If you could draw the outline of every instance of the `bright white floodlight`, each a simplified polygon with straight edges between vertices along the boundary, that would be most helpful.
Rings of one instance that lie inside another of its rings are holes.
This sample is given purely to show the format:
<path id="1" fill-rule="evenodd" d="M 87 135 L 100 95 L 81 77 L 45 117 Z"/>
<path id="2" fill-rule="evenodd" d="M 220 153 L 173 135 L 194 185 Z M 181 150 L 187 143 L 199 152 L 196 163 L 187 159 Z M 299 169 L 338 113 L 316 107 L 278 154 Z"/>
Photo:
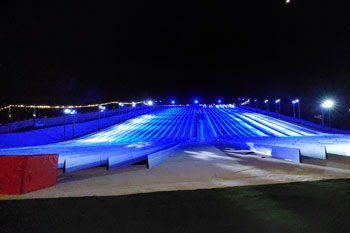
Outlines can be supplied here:
<path id="1" fill-rule="evenodd" d="M 102 105 L 98 105 L 100 106 L 98 107 L 100 111 L 100 112 L 104 112 L 106 109 L 106 107 Z"/>
<path id="2" fill-rule="evenodd" d="M 152 100 L 148 100 L 150 101 L 147 101 L 147 105 L 152 106 L 153 105 L 153 101 Z"/>
<path id="3" fill-rule="evenodd" d="M 322 108 L 329 109 L 333 107 L 334 105 L 334 101 L 333 101 L 329 99 L 327 100 L 325 100 L 321 105 Z"/>

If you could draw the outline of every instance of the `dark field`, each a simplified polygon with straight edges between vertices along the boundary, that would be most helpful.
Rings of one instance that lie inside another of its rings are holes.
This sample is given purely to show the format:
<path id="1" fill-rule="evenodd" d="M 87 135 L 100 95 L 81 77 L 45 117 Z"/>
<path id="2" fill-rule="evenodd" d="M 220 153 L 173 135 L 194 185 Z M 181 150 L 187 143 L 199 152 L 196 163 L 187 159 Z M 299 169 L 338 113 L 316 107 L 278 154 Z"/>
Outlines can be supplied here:
<path id="1" fill-rule="evenodd" d="M 165 192 L 109 197 L 98 197 L 5 201 L 0 201 L 0 232 L 14 233 L 21 232 L 31 233 L 74 232 L 171 232 L 278 232 L 316 232 L 347 232 L 350 227 L 350 180 L 343 179 L 312 182 L 236 187 L 219 189 L 188 191 Z"/>

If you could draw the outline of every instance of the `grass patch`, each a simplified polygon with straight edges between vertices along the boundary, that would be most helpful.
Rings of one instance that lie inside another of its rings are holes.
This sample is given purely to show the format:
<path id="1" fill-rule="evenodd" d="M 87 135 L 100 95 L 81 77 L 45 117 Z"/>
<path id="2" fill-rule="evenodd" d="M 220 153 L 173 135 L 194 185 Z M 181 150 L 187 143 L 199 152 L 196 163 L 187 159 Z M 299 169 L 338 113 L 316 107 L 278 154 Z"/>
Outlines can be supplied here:
<path id="1" fill-rule="evenodd" d="M 350 180 L 342 179 L 323 181 L 253 186 L 236 187 L 217 189 L 188 191 L 162 192 L 112 197 L 93 197 L 29 200 L 18 200 L 0 201 L 0 232 L 16 233 L 23 232 L 29 233 L 80 232 L 209 232 L 280 232 L 313 232 L 317 233 L 346 232 L 350 225 L 348 218 L 350 214 Z"/>

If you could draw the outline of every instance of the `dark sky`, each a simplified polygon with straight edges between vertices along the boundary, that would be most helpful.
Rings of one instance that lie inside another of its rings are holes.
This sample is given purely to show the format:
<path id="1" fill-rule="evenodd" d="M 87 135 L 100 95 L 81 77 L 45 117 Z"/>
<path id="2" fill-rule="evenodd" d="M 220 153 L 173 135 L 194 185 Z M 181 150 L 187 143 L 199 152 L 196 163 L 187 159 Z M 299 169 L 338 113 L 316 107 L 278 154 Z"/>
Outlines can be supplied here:
<path id="1" fill-rule="evenodd" d="M 312 100 L 331 94 L 344 101 L 350 97 L 348 90 L 350 86 L 350 19 L 349 9 L 342 0 L 293 0 L 287 5 L 284 0 L 199 1 L 143 1 L 139 0 L 111 1 L 27 1 L 22 3 L 8 2 L 7 6 L 1 7 L 0 44 L 1 103 L 12 102 L 92 102 L 111 99 L 126 100 L 149 97 L 157 97 L 167 99 L 173 97 L 186 101 L 196 96 L 208 101 L 221 97 L 227 100 L 239 96 L 280 96 L 284 98 L 297 96 Z"/>

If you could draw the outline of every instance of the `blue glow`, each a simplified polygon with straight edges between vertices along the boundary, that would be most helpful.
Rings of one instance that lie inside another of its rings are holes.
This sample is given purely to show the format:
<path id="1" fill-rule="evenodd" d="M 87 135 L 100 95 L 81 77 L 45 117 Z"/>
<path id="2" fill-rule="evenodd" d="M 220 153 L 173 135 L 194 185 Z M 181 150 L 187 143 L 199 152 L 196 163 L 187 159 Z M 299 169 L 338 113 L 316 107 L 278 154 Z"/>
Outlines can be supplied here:
<path id="1" fill-rule="evenodd" d="M 296 99 L 292 101 L 292 104 L 296 104 L 299 103 L 299 99 Z"/>
<path id="2" fill-rule="evenodd" d="M 221 104 L 222 102 L 221 98 L 220 100 L 219 98 L 217 101 L 218 104 Z"/>
<path id="3" fill-rule="evenodd" d="M 254 102 L 257 102 L 257 99 L 254 99 Z"/>
<path id="4" fill-rule="evenodd" d="M 196 98 L 194 101 L 194 104 L 198 104 L 199 102 L 198 98 L 197 100 Z"/>
<path id="5" fill-rule="evenodd" d="M 264 103 L 268 103 L 269 101 L 267 98 L 264 102 Z"/>
<path id="6" fill-rule="evenodd" d="M 136 103 L 134 102 L 132 102 L 132 107 L 136 107 Z"/>
<path id="7" fill-rule="evenodd" d="M 171 104 L 174 105 L 176 103 L 175 100 L 171 100 Z"/>
<path id="8" fill-rule="evenodd" d="M 9 154 L 30 153 L 34 154 L 45 153 L 59 153 L 59 167 L 63 169 L 66 159 L 74 158 L 81 165 L 92 164 L 86 159 L 98 154 L 99 165 L 108 164 L 108 159 L 122 154 L 126 154 L 122 163 L 129 164 L 134 163 L 135 159 L 133 152 L 140 155 L 136 159 L 142 158 L 143 152 L 148 153 L 146 149 L 156 149 L 161 145 L 167 146 L 169 142 L 173 143 L 177 140 L 186 142 L 191 139 L 195 128 L 195 120 L 199 109 L 206 116 L 203 120 L 207 121 L 208 127 L 204 130 L 209 130 L 207 135 L 200 140 L 211 142 L 212 137 L 228 140 L 246 139 L 253 142 L 259 138 L 264 140 L 270 138 L 274 141 L 278 139 L 287 140 L 289 136 L 311 136 L 309 135 L 321 136 L 325 134 L 284 121 L 279 119 L 256 113 L 231 105 L 221 105 L 220 107 L 204 106 L 186 106 L 180 107 L 176 106 L 162 109 L 162 110 L 145 114 L 125 121 L 94 133 L 73 140 L 47 145 L 28 148 L 16 148 L 0 150 L 0 154 Z M 68 114 L 76 114 L 75 109 L 65 109 L 64 112 Z M 330 138 L 324 138 L 328 142 Z M 98 106 L 102 108 L 106 106 Z"/>
<path id="9" fill-rule="evenodd" d="M 278 99 L 276 100 L 275 101 L 276 104 L 280 103 L 280 99 Z"/>

